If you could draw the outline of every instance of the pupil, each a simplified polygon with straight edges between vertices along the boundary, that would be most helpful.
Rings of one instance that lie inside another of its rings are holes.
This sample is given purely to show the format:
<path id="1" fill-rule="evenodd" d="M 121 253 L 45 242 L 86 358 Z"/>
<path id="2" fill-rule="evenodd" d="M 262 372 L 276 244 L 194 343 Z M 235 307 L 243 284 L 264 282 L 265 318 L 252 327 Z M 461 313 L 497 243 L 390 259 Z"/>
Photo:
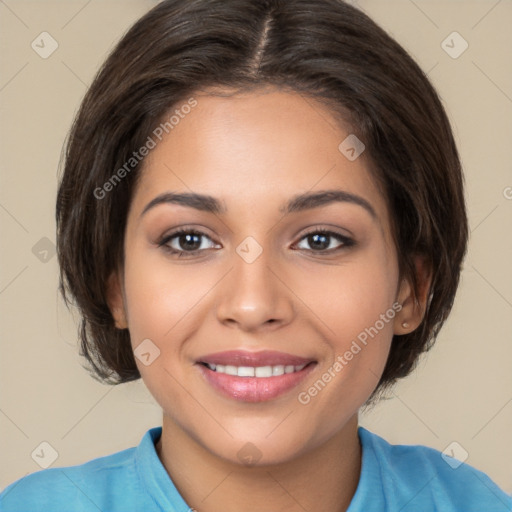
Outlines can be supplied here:
<path id="1" fill-rule="evenodd" d="M 330 245 L 329 244 L 327 240 L 329 237 L 325 235 L 321 234 L 315 234 L 309 236 L 310 242 L 312 247 L 321 248 L 326 248 Z M 320 237 L 323 241 L 319 242 Z M 313 242 L 312 244 L 311 242 L 312 240 Z"/>
<path id="2" fill-rule="evenodd" d="M 186 234 L 181 236 L 180 241 L 180 245 L 185 248 L 186 245 L 190 250 L 191 249 L 196 249 L 200 247 L 199 236 L 195 234 Z M 191 243 L 195 247 L 189 247 Z M 195 242 L 191 239 L 196 238 Z M 186 240 L 186 242 L 182 243 L 183 240 Z"/>

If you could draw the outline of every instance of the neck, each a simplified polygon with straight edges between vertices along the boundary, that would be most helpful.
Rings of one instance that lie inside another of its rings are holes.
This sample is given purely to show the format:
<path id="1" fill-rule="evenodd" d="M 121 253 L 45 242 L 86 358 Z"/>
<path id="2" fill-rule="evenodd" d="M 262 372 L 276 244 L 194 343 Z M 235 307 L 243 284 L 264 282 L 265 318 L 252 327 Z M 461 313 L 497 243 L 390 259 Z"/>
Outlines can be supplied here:
<path id="1" fill-rule="evenodd" d="M 164 415 L 162 435 L 156 445 L 158 456 L 181 495 L 190 507 L 201 512 L 233 512 L 242 510 L 249 512 L 268 510 L 291 512 L 309 510 L 317 512 L 346 512 L 358 485 L 361 467 L 361 448 L 357 434 L 358 420 L 357 415 L 353 416 L 342 429 L 322 444 L 299 457 L 274 465 L 248 467 L 218 457 L 193 439 L 168 417 Z"/>

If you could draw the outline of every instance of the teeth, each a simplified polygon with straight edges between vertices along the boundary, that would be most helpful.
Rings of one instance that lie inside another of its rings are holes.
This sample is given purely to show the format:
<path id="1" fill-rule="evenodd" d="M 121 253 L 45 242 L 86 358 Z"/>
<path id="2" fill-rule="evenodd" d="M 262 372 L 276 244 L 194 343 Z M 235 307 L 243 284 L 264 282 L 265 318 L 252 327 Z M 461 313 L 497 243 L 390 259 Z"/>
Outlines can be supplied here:
<path id="1" fill-rule="evenodd" d="M 224 373 L 235 376 L 237 375 L 237 368 L 236 366 L 226 365 L 224 368 Z M 217 367 L 217 370 L 215 371 L 220 371 Z"/>
<path id="2" fill-rule="evenodd" d="M 281 365 L 277 365 L 272 367 L 272 375 L 275 376 L 283 375 L 285 370 L 285 367 Z"/>
<path id="3" fill-rule="evenodd" d="M 255 375 L 255 368 L 251 367 L 238 367 L 236 375 L 243 377 L 254 377 Z"/>
<path id="4" fill-rule="evenodd" d="M 271 366 L 254 367 L 240 366 L 240 367 L 229 365 L 211 364 L 207 364 L 209 369 L 217 372 L 240 377 L 253 377 L 264 378 L 286 374 L 301 371 L 306 366 L 305 364 L 298 366 L 289 365 L 285 366 L 281 365 Z"/>
<path id="5" fill-rule="evenodd" d="M 272 366 L 266 366 L 264 367 L 256 367 L 254 370 L 254 375 L 257 377 L 262 377 L 267 378 L 265 377 L 270 377 L 273 375 Z"/>

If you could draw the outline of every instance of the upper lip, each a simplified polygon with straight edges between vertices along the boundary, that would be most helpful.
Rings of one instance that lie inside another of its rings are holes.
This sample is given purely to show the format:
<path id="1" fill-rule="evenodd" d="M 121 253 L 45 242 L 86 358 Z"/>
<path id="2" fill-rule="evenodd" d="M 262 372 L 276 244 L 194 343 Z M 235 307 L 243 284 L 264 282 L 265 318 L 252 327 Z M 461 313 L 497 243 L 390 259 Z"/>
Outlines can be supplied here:
<path id="1" fill-rule="evenodd" d="M 257 352 L 253 352 L 241 350 L 233 350 L 209 354 L 197 360 L 200 363 L 254 367 L 283 365 L 285 366 L 289 365 L 298 366 L 307 364 L 315 360 L 281 352 L 266 350 Z"/>

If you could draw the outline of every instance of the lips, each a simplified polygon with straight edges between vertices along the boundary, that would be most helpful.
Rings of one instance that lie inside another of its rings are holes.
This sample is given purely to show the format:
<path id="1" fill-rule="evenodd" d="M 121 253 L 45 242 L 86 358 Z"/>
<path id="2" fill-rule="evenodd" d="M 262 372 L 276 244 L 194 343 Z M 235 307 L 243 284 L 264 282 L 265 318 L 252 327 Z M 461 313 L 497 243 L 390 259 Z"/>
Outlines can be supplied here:
<path id="1" fill-rule="evenodd" d="M 227 397 L 235 400 L 247 402 L 261 402 L 271 400 L 289 391 L 298 386 L 314 368 L 316 364 L 314 360 L 281 352 L 271 351 L 252 352 L 244 351 L 228 351 L 208 355 L 201 358 L 197 361 L 198 367 L 204 379 L 214 390 Z"/>

